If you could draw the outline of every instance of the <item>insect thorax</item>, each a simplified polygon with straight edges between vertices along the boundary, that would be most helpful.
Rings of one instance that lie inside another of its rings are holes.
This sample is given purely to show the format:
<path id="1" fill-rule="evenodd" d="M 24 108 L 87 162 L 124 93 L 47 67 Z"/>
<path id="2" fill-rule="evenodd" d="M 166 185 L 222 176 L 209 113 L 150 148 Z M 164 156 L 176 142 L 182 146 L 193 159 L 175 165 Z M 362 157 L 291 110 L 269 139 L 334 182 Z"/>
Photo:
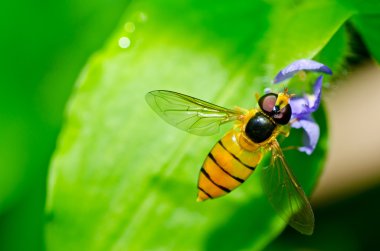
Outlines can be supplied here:
<path id="1" fill-rule="evenodd" d="M 265 115 L 260 111 L 259 111 L 255 113 L 255 115 L 250 118 L 245 127 L 245 133 L 249 139 L 253 141 L 255 143 L 261 143 L 267 140 L 272 136 L 274 131 L 276 128 L 276 123 L 272 121 L 269 117 Z"/>

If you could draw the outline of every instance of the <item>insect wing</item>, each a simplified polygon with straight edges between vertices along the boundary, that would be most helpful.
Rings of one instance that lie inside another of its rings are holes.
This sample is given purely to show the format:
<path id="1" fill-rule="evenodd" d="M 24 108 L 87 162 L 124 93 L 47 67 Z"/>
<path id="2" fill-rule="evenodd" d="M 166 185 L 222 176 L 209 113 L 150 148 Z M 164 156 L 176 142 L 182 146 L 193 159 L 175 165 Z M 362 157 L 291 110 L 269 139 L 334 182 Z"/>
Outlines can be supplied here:
<path id="1" fill-rule="evenodd" d="M 236 120 L 242 113 L 237 111 L 221 107 L 213 104 L 184 94 L 163 90 L 155 90 L 157 91 L 152 91 L 146 94 L 146 101 L 155 112 L 163 119 L 170 124 L 178 128 L 193 134 L 204 136 L 207 135 L 211 135 L 219 132 L 220 125 L 230 121 Z"/>
<path id="2" fill-rule="evenodd" d="M 314 229 L 314 215 L 310 204 L 302 188 L 301 188 L 291 170 L 287 164 L 284 156 L 277 141 L 275 141 L 272 146 L 272 155 L 270 165 L 263 168 L 262 177 L 262 186 L 269 199 L 270 202 L 279 215 L 286 221 L 288 221 L 290 226 L 291 226 L 298 231 L 304 234 L 311 235 Z"/>

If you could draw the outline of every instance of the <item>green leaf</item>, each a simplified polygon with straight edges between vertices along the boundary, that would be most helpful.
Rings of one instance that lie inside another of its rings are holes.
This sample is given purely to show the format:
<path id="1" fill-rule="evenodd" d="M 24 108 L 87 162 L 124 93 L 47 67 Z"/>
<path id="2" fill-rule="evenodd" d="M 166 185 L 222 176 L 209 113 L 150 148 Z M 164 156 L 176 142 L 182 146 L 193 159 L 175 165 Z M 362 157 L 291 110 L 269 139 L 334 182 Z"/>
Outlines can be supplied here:
<path id="1" fill-rule="evenodd" d="M 363 1 L 357 0 L 339 0 L 336 2 L 340 2 L 344 8 L 349 9 L 354 14 L 350 21 L 354 24 L 354 26 L 358 31 L 371 54 L 377 62 L 380 62 L 380 51 L 379 47 L 380 39 L 379 33 L 380 17 L 380 2 L 376 0 Z"/>
<path id="2" fill-rule="evenodd" d="M 62 112 L 69 96 L 75 79 L 89 56 L 103 44 L 120 19 L 126 5 L 126 0 L 116 0 L 111 3 L 107 0 L 83 0 L 51 1 L 7 1 L 1 3 L 0 28 L 2 35 L 0 42 L 1 54 L 0 68 L 1 73 L 0 112 L 0 250 L 16 251 L 21 250 L 44 250 L 44 214 L 46 194 L 46 181 L 48 168 L 62 122 Z"/>
<path id="3" fill-rule="evenodd" d="M 379 46 L 380 42 L 379 30 L 380 24 L 380 13 L 376 15 L 359 15 L 352 17 L 352 21 L 355 27 L 358 31 L 363 39 L 371 54 L 378 63 L 380 63 L 380 50 Z"/>
<path id="4" fill-rule="evenodd" d="M 342 26 L 334 35 L 326 45 L 319 53 L 315 58 L 316 61 L 323 62 L 334 70 L 333 78 L 339 78 L 339 73 L 346 70 L 344 66 L 345 66 L 346 55 L 348 55 L 350 51 L 349 41 L 349 37 L 346 30 L 346 26 Z M 324 79 L 331 79 L 327 75 Z"/>
<path id="5" fill-rule="evenodd" d="M 368 14 L 370 15 L 375 14 L 379 14 L 380 12 L 380 2 L 376 0 L 369 0 L 365 1 L 357 0 L 338 0 L 335 2 L 339 2 L 342 6 L 343 7 L 351 10 L 356 14 Z"/>
<path id="6" fill-rule="evenodd" d="M 275 73 L 289 62 L 297 58 L 313 57 L 321 50 L 350 14 L 334 5 L 326 3 L 302 4 L 294 6 L 290 3 L 279 5 L 271 4 L 267 1 L 237 2 L 189 1 L 182 3 L 172 0 L 159 1 L 136 1 L 128 8 L 119 28 L 104 49 L 91 58 L 81 76 L 67 109 L 67 120 L 52 162 L 49 178 L 47 209 L 48 219 L 46 227 L 47 247 L 51 250 L 136 250 L 156 249 L 189 250 L 212 249 L 226 250 L 237 249 L 260 249 L 277 236 L 286 225 L 274 212 L 260 188 L 259 172 L 228 196 L 203 203 L 195 203 L 197 177 L 203 160 L 213 145 L 232 125 L 225 126 L 220 134 L 210 137 L 198 137 L 178 130 L 163 122 L 145 103 L 144 97 L 147 92 L 156 89 L 167 89 L 180 92 L 228 107 L 236 105 L 249 108 L 255 105 L 254 93 L 263 93 L 264 88 L 268 87 Z M 322 129 L 321 140 L 314 155 L 308 156 L 294 151 L 286 153 L 288 160 L 301 184 L 309 195 L 322 169 L 327 145 L 327 130 L 323 114 L 319 120 Z M 288 140 L 299 142 L 300 138 L 299 131 L 295 131 Z M 284 18 L 277 18 L 283 12 Z"/>

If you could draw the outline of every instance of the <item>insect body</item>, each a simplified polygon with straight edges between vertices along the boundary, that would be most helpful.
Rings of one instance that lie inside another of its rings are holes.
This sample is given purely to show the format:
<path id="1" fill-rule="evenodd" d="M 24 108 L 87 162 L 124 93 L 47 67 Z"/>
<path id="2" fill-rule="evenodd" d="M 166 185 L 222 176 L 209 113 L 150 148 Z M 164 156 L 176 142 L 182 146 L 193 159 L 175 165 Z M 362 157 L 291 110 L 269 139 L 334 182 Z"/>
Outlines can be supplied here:
<path id="1" fill-rule="evenodd" d="M 262 176 L 262 186 L 272 205 L 282 218 L 289 221 L 290 225 L 303 234 L 312 234 L 314 226 L 314 216 L 308 199 L 289 168 L 276 138 L 280 134 L 288 135 L 289 131 L 288 123 L 291 117 L 291 108 L 289 104 L 290 95 L 286 92 L 277 94 L 271 93 L 263 95 L 258 101 L 259 107 L 249 110 L 237 109 L 233 110 L 218 106 L 208 102 L 179 93 L 163 90 L 148 92 L 146 99 L 151 108 L 166 121 L 176 127 L 196 135 L 211 135 L 217 133 L 221 125 L 228 122 L 235 121 L 235 126 L 221 139 L 214 146 L 206 158 L 201 168 L 198 183 L 198 201 L 216 198 L 224 195 L 241 185 L 252 173 L 261 161 L 263 156 L 267 151 L 271 151 L 271 160 L 269 166 L 263 167 Z"/>
<path id="2" fill-rule="evenodd" d="M 215 198 L 224 195 L 228 193 L 240 185 L 252 174 L 262 157 L 262 153 L 259 147 L 255 147 L 256 149 L 247 150 L 241 147 L 239 140 L 243 140 L 241 134 L 235 132 L 231 130 L 220 140 L 216 144 L 205 159 L 199 176 L 198 187 L 198 201 Z"/>
<path id="3" fill-rule="evenodd" d="M 264 109 L 264 107 L 269 111 L 253 109 L 240 116 L 234 129 L 230 130 L 213 148 L 208 155 L 202 166 L 198 184 L 198 201 L 215 198 L 230 192 L 246 180 L 255 169 L 257 165 L 261 160 L 263 155 L 263 150 L 268 144 L 274 140 L 278 133 L 278 123 L 287 124 L 290 118 L 291 110 L 285 99 L 286 104 L 277 113 L 273 112 L 277 98 L 277 94 L 266 94 L 258 101 Z M 272 117 L 274 114 L 281 115 L 281 119 Z"/>

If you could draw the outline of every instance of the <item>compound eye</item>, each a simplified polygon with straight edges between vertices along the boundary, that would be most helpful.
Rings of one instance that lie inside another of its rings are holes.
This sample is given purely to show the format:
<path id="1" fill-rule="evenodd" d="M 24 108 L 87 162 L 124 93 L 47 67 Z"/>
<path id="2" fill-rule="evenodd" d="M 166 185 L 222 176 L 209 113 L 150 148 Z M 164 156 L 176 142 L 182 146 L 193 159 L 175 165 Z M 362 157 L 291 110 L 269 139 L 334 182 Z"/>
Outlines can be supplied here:
<path id="1" fill-rule="evenodd" d="M 291 106 L 288 104 L 278 112 L 273 114 L 272 117 L 277 124 L 284 125 L 288 124 L 288 123 L 290 120 L 292 113 Z"/>
<path id="2" fill-rule="evenodd" d="M 274 113 L 274 108 L 277 98 L 277 94 L 273 93 L 269 93 L 264 95 L 259 99 L 258 103 L 262 111 L 268 115 L 272 116 L 275 112 Z"/>

